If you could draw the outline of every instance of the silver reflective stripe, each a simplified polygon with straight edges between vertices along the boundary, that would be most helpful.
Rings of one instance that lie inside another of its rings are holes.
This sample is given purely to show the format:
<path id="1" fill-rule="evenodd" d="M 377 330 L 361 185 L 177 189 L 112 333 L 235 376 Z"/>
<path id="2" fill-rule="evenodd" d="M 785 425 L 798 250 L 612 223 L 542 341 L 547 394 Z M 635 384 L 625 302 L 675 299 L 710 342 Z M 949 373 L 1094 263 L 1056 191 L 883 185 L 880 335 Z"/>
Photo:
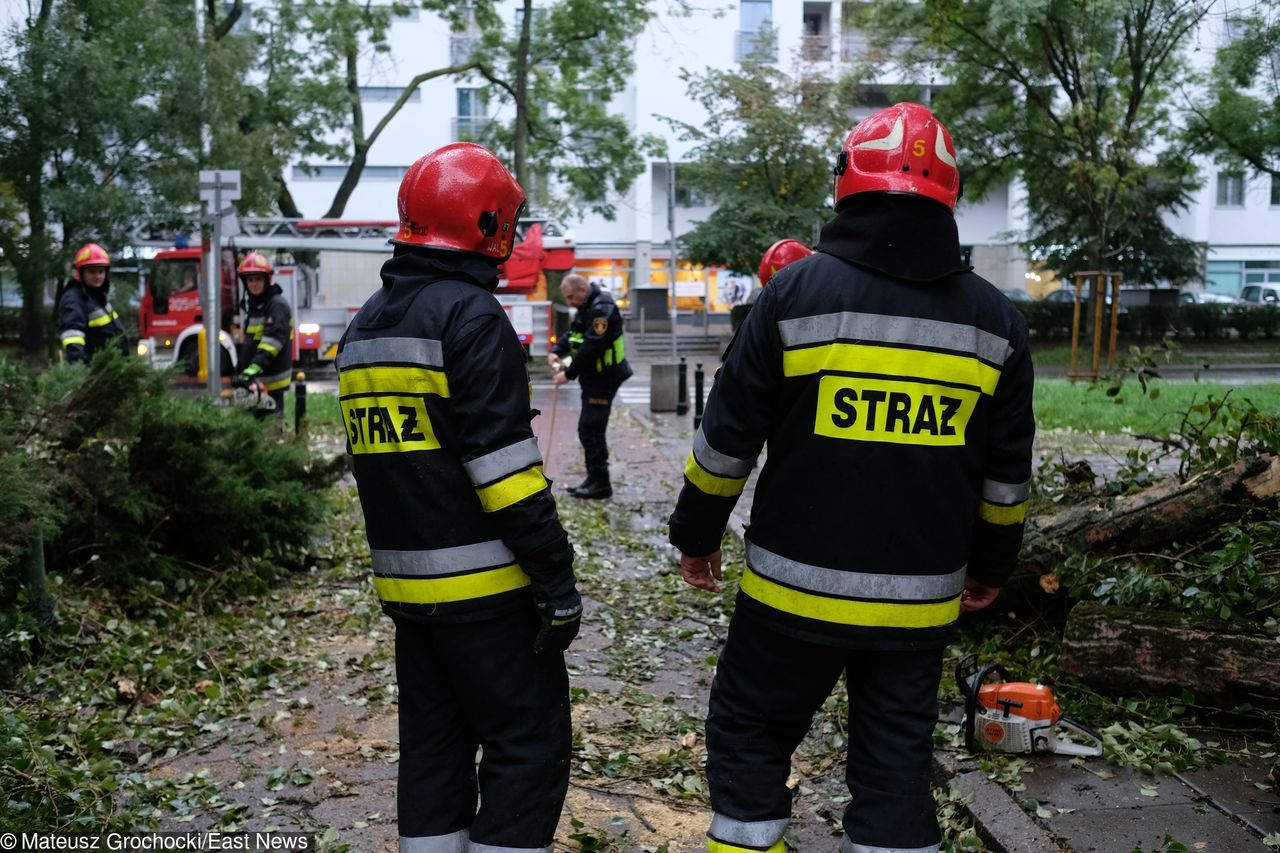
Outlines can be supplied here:
<path id="1" fill-rule="evenodd" d="M 958 596 L 963 589 L 966 572 L 965 566 L 947 574 L 937 575 L 895 575 L 844 571 L 805 564 L 780 556 L 748 541 L 747 546 L 747 563 L 757 574 L 790 586 L 821 594 L 846 598 L 905 602 L 942 600 Z"/>
<path id="2" fill-rule="evenodd" d="M 382 363 L 412 364 L 423 367 L 444 368 L 442 345 L 439 340 L 405 337 L 388 337 L 347 342 L 337 360 L 339 370 Z"/>
<path id="3" fill-rule="evenodd" d="M 471 842 L 467 849 L 468 853 L 553 853 L 554 846 L 540 847 L 519 847 L 497 846 Z"/>
<path id="4" fill-rule="evenodd" d="M 381 575 L 431 576 L 444 575 L 462 571 L 505 565 L 515 562 L 515 556 L 500 539 L 435 550 L 372 550 L 372 562 L 374 573 Z"/>
<path id="5" fill-rule="evenodd" d="M 468 846 L 469 831 L 464 829 L 447 835 L 424 837 L 399 837 L 399 853 L 466 853 Z"/>
<path id="6" fill-rule="evenodd" d="M 709 472 L 720 477 L 733 478 L 740 478 L 747 477 L 755 466 L 757 457 L 746 459 L 736 458 L 720 452 L 709 446 L 701 427 L 694 439 L 692 451 L 699 464 Z"/>
<path id="7" fill-rule="evenodd" d="M 260 381 L 266 385 L 270 385 L 279 382 L 292 380 L 292 368 L 279 373 L 260 377 Z"/>
<path id="8" fill-rule="evenodd" d="M 535 439 L 531 437 L 464 463 L 464 467 L 473 484 L 479 486 L 493 482 L 507 475 L 542 462 L 542 458 Z"/>
<path id="9" fill-rule="evenodd" d="M 783 345 L 789 347 L 846 340 L 864 342 L 914 345 L 967 353 L 994 364 L 1002 365 L 1013 351 L 1009 341 L 994 334 L 969 325 L 916 318 L 854 312 L 842 312 L 780 321 L 778 326 Z"/>
<path id="10" fill-rule="evenodd" d="M 715 813 L 708 834 L 715 840 L 739 846 L 754 847 L 764 849 L 771 847 L 783 837 L 789 822 L 788 817 L 773 820 L 745 822 L 730 818 L 721 814 Z"/>
<path id="11" fill-rule="evenodd" d="M 285 344 L 282 340 L 272 337 L 263 337 L 259 342 L 259 346 L 267 345 L 274 346 L 277 352 L 283 349 Z"/>
<path id="12" fill-rule="evenodd" d="M 846 835 L 841 842 L 840 853 L 938 853 L 941 845 L 933 845 L 915 848 L 887 847 L 860 844 L 852 842 Z"/>
<path id="13" fill-rule="evenodd" d="M 1012 505 L 1026 500 L 1029 496 L 1032 482 L 1030 478 L 1021 484 L 1010 484 L 988 479 L 982 482 L 982 499 L 995 504 Z"/>
<path id="14" fill-rule="evenodd" d="M 77 329 L 68 329 L 60 333 L 60 340 L 64 340 L 70 337 L 79 337 L 83 338 L 86 334 L 85 331 Z"/>

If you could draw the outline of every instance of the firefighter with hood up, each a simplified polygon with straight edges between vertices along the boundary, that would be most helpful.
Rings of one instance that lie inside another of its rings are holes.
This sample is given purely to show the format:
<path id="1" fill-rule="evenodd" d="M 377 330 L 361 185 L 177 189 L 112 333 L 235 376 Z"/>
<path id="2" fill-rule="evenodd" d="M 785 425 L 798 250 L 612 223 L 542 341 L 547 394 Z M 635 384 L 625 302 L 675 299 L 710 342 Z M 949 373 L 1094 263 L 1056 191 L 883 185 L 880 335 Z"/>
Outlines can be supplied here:
<path id="1" fill-rule="evenodd" d="M 550 851 L 568 785 L 571 739 L 568 679 L 563 653 L 579 631 L 582 607 L 572 566 L 573 550 L 561 525 L 532 428 L 531 390 L 525 352 L 494 294 L 500 264 L 509 257 L 525 193 L 502 163 L 487 149 L 472 143 L 454 143 L 424 156 L 410 167 L 399 189 L 399 225 L 393 257 L 381 267 L 382 286 L 362 307 L 339 344 L 340 403 L 371 550 L 374 587 L 395 628 L 400 740 L 398 819 L 401 853 L 460 853 L 464 851 Z"/>
<path id="2" fill-rule="evenodd" d="M 273 412 L 278 419 L 284 417 L 284 399 L 292 380 L 293 368 L 293 322 L 291 309 L 279 285 L 272 281 L 274 270 L 270 261 L 261 252 L 251 251 L 246 254 L 237 271 L 246 293 L 247 313 L 241 363 L 248 361 L 232 383 L 242 388 L 254 382 L 259 383 L 275 404 L 271 408 L 254 408 L 254 416 L 263 417 Z"/>
<path id="3" fill-rule="evenodd" d="M 75 273 L 67 282 L 58 300 L 58 314 L 60 341 L 67 363 L 89 363 L 96 353 L 109 346 L 118 346 L 124 354 L 128 355 L 128 346 L 119 316 L 108 299 L 110 258 L 105 250 L 97 243 L 87 243 L 78 250 L 73 261 Z"/>
<path id="4" fill-rule="evenodd" d="M 692 586 L 714 591 L 721 574 L 720 543 L 727 520 L 766 440 L 770 448 L 754 494 L 740 593 L 713 684 L 707 721 L 707 775 L 714 814 L 708 835 L 710 851 L 781 851 L 791 811 L 790 757 L 843 672 L 849 697 L 847 784 L 852 798 L 844 813 L 842 853 L 926 853 L 939 850 L 941 837 L 930 790 L 930 762 L 944 647 L 955 636 L 958 614 L 990 605 L 1016 564 L 1032 478 L 1033 376 L 1025 319 L 999 291 L 963 264 L 953 212 L 961 187 L 952 140 L 943 125 L 922 105 L 903 103 L 879 111 L 852 128 L 835 163 L 835 214 L 812 255 L 777 272 L 750 312 L 713 387 L 670 524 L 670 540 L 681 552 L 681 573 Z"/>

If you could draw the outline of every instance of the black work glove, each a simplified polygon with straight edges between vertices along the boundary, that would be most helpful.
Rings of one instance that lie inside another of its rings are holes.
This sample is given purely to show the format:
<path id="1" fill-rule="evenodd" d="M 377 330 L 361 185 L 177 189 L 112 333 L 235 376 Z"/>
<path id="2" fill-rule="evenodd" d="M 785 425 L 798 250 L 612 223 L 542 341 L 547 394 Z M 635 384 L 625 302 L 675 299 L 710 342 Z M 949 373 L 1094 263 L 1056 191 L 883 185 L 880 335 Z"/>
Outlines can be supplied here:
<path id="1" fill-rule="evenodd" d="M 575 588 L 570 595 L 551 601 L 539 601 L 535 605 L 542 624 L 534 641 L 533 650 L 536 655 L 548 650 L 564 652 L 579 632 L 581 623 L 582 607 L 580 595 Z"/>

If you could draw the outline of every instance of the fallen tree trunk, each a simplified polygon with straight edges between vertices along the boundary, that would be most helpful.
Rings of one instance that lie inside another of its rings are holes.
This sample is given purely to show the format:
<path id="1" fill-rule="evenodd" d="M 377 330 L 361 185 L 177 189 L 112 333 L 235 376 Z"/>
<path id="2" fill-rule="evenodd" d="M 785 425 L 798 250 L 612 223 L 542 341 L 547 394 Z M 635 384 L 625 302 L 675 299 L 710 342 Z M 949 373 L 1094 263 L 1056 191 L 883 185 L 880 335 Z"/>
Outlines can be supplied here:
<path id="1" fill-rule="evenodd" d="M 1200 703 L 1228 709 L 1244 703 L 1267 707 L 1280 706 L 1280 658 L 1277 632 L 1248 631 L 1225 622 L 1084 602 L 1073 607 L 1067 619 L 1060 662 L 1063 671 L 1078 677 L 1100 692 L 1116 695 L 1140 694 L 1178 696 L 1188 689 Z"/>
<path id="2" fill-rule="evenodd" d="M 1112 554 L 1166 550 L 1172 542 L 1194 543 L 1220 525 L 1239 519 L 1245 509 L 1273 504 L 1280 492 L 1280 458 L 1271 455 L 1242 459 L 1227 468 L 1201 474 L 1185 482 L 1164 481 L 1135 494 L 1074 505 L 1056 513 L 1028 518 L 1019 566 L 1009 584 L 1013 592 L 1035 585 L 1039 578 L 1068 557 L 1079 553 Z"/>

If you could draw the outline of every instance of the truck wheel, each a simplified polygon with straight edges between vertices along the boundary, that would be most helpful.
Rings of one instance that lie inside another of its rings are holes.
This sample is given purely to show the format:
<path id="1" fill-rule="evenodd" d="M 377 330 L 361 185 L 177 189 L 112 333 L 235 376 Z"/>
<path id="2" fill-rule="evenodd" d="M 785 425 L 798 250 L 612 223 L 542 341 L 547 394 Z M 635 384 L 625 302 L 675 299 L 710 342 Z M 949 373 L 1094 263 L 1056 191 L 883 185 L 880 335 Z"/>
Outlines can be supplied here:
<path id="1" fill-rule="evenodd" d="M 199 357 L 197 340 L 189 337 L 181 346 L 176 362 L 182 369 L 184 375 L 191 377 L 199 376 Z"/>

